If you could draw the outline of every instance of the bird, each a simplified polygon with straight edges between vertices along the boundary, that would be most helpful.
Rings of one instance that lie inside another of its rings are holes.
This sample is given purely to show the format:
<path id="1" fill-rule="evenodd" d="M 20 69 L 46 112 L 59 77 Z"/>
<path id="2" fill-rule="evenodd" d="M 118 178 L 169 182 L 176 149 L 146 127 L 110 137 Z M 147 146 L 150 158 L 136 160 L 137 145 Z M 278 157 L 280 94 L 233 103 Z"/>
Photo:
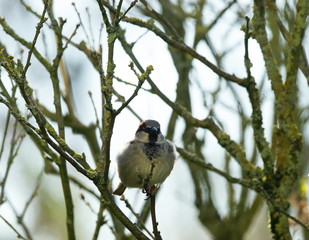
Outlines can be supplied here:
<path id="1" fill-rule="evenodd" d="M 121 182 L 112 194 L 122 196 L 127 187 L 132 188 L 140 188 L 149 195 L 151 190 L 154 186 L 159 185 L 164 182 L 166 178 L 170 175 L 174 165 L 176 157 L 176 149 L 172 142 L 166 140 L 161 132 L 159 123 L 155 120 L 146 120 L 141 122 L 135 134 L 134 139 L 127 144 L 118 156 L 117 160 L 118 174 Z"/>

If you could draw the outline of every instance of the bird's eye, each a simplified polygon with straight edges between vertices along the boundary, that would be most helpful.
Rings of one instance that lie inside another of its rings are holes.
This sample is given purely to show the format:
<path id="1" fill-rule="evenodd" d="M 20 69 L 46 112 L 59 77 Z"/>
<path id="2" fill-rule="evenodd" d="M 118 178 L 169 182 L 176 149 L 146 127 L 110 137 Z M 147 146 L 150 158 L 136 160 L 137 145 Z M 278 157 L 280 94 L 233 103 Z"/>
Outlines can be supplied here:
<path id="1" fill-rule="evenodd" d="M 136 132 L 136 133 L 140 132 L 144 132 L 150 134 L 160 134 L 160 127 L 153 127 L 149 126 L 144 122 L 142 122 Z"/>
<path id="2" fill-rule="evenodd" d="M 149 133 L 152 131 L 152 128 L 148 127 L 145 127 L 143 130 L 144 132 Z"/>
<path id="3" fill-rule="evenodd" d="M 144 123 L 140 124 L 139 129 L 138 127 L 137 132 L 144 131 L 145 131 L 145 130 L 147 127 L 145 123 L 143 122 Z"/>
<path id="4" fill-rule="evenodd" d="M 160 128 L 152 127 L 146 127 L 143 131 L 148 133 L 151 134 L 159 134 L 160 132 Z"/>

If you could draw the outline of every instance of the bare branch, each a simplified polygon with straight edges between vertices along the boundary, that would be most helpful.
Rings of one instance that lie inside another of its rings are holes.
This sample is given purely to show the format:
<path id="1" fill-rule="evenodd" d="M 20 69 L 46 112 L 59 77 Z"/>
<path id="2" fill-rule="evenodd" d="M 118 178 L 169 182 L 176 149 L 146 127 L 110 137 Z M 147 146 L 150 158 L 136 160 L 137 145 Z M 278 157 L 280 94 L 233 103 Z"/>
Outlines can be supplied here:
<path id="1" fill-rule="evenodd" d="M 15 227 L 1 215 L 0 214 L 0 218 L 13 230 L 16 234 L 18 238 L 25 240 L 28 240 L 20 234 L 16 229 L 17 228 L 13 228 Z"/>
<path id="2" fill-rule="evenodd" d="M 45 0 L 44 3 L 44 8 L 41 17 L 40 21 L 37 26 L 36 29 L 37 29 L 31 46 L 29 50 L 28 55 L 24 69 L 22 73 L 22 74 L 21 78 L 25 78 L 27 71 L 31 63 L 30 61 L 31 59 L 32 54 L 34 50 L 34 48 L 41 30 L 45 21 L 47 21 L 47 18 L 45 18 L 45 15 L 47 11 L 48 4 L 48 0 Z"/>

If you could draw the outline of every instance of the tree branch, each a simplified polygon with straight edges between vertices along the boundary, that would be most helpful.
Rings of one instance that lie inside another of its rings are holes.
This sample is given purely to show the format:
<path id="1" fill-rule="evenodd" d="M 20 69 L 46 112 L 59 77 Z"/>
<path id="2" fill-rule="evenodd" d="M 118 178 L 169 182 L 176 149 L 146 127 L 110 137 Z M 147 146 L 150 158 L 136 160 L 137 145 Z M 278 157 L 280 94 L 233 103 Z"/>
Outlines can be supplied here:
<path id="1" fill-rule="evenodd" d="M 15 227 L 1 215 L 0 214 L 0 218 L 13 230 L 16 234 L 18 239 L 19 238 L 25 240 L 29 240 L 27 239 L 19 233 L 16 229 L 17 228 L 13 228 Z"/>
<path id="2" fill-rule="evenodd" d="M 30 62 L 33 51 L 34 51 L 35 45 L 37 41 L 39 35 L 44 23 L 47 19 L 46 17 L 45 19 L 45 15 L 47 11 L 48 5 L 48 0 L 44 0 L 44 8 L 41 16 L 40 21 L 37 26 L 36 29 L 35 35 L 30 48 L 28 54 L 25 66 L 23 71 L 22 74 L 21 78 L 25 78 L 27 71 L 31 63 L 32 62 Z"/>
<path id="3" fill-rule="evenodd" d="M 208 67 L 214 72 L 227 80 L 239 84 L 237 85 L 243 86 L 243 84 L 244 80 L 235 76 L 235 75 L 228 74 L 211 62 L 205 57 L 201 55 L 182 41 L 176 40 L 172 37 L 166 34 L 162 31 L 156 26 L 155 26 L 153 22 L 145 22 L 137 18 L 133 18 L 125 17 L 124 16 L 123 21 L 136 25 L 140 27 L 145 28 L 151 31 L 158 36 L 164 41 L 171 46 L 183 52 L 187 53 L 194 58 L 198 60 L 204 64 Z M 117 10 L 106 1 L 103 1 L 103 4 L 111 11 L 115 13 L 116 11 Z"/>
<path id="4" fill-rule="evenodd" d="M 252 180 L 248 179 L 244 179 L 236 178 L 231 176 L 227 173 L 219 169 L 214 167 L 211 163 L 206 163 L 200 158 L 193 153 L 187 151 L 187 150 L 177 147 L 176 149 L 183 158 L 201 167 L 214 172 L 225 178 L 228 182 L 239 184 L 247 188 L 249 188 L 255 190 L 256 190 L 255 184 L 252 183 Z"/>
<path id="5" fill-rule="evenodd" d="M 269 179 L 273 176 L 274 172 L 274 163 L 275 161 L 270 149 L 270 145 L 267 141 L 265 137 L 263 125 L 263 120 L 261 108 L 261 102 L 259 90 L 257 89 L 255 80 L 251 73 L 250 69 L 252 65 L 249 56 L 249 52 L 248 41 L 250 37 L 249 30 L 249 25 L 250 19 L 246 16 L 246 27 L 244 41 L 245 47 L 245 51 L 244 62 L 247 72 L 247 80 L 246 87 L 249 97 L 252 108 L 252 127 L 254 131 L 254 138 L 258 149 L 264 163 L 264 171 Z"/>

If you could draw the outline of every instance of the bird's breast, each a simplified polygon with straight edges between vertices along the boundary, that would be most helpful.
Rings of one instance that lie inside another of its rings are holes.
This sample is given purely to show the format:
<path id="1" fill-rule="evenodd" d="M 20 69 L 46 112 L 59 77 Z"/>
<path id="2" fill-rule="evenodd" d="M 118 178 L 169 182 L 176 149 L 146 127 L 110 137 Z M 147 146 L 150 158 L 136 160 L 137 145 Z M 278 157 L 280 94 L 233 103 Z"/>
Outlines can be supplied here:
<path id="1" fill-rule="evenodd" d="M 145 143 L 143 147 L 143 150 L 145 154 L 149 160 L 153 160 L 154 158 L 158 158 L 164 154 L 164 146 L 159 144 L 151 143 Z"/>
<path id="2" fill-rule="evenodd" d="M 162 183 L 169 174 L 173 167 L 174 157 L 170 155 L 169 150 L 168 144 L 164 144 L 144 143 L 134 141 L 130 143 L 123 153 L 119 156 L 118 161 L 118 169 L 119 175 L 123 183 L 130 187 L 140 187 L 144 179 L 149 179 L 151 184 Z"/>

